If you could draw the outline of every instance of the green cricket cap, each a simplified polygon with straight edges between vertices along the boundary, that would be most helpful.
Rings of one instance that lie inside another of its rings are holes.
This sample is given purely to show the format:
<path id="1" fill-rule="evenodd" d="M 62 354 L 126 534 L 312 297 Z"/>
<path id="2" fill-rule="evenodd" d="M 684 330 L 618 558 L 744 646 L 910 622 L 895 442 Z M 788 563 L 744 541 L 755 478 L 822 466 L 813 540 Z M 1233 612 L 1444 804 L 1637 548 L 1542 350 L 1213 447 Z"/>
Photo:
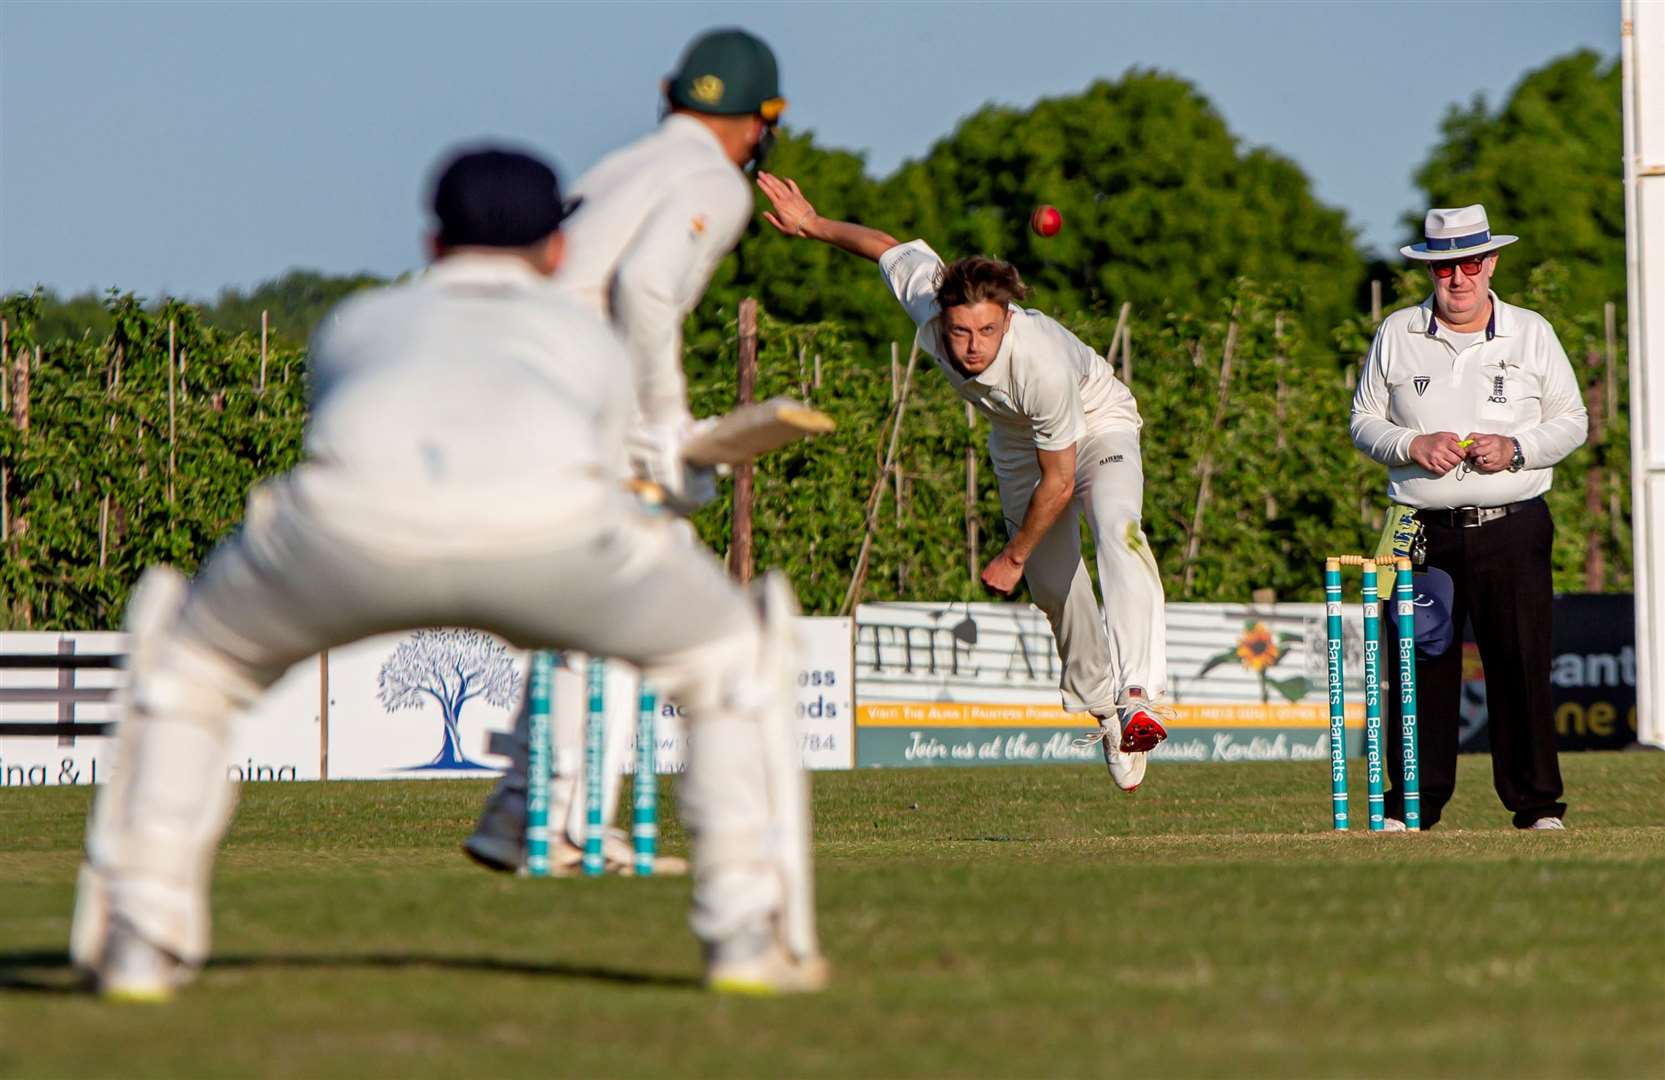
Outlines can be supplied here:
<path id="1" fill-rule="evenodd" d="M 769 46 L 758 37 L 737 27 L 709 30 L 690 43 L 673 74 L 668 77 L 667 95 L 674 106 L 712 115 L 760 115 L 770 122 L 777 120 L 787 104 L 780 94 L 777 60 Z"/>

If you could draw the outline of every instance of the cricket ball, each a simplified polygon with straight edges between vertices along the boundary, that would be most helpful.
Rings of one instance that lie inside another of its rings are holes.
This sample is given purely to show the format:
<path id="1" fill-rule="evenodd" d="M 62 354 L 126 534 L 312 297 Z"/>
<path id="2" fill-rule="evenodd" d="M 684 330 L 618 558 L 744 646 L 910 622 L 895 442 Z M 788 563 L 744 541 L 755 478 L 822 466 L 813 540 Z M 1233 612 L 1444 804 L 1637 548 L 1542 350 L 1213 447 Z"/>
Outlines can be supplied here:
<path id="1" fill-rule="evenodd" d="M 1061 230 L 1063 223 L 1062 214 L 1052 205 L 1042 205 L 1034 210 L 1030 218 L 1030 226 L 1034 233 L 1042 237 L 1050 237 L 1055 235 Z"/>

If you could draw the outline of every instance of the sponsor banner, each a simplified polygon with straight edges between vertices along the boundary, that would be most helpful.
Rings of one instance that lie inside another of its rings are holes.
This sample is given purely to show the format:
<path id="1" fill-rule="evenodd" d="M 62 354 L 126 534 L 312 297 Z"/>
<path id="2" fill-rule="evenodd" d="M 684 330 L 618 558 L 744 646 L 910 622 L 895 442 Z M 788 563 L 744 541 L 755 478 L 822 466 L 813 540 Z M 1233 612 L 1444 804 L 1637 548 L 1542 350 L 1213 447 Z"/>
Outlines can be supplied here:
<path id="1" fill-rule="evenodd" d="M 1086 714 L 1066 714 L 1060 707 L 1058 658 L 1046 617 L 1031 605 L 882 603 L 862 605 L 857 611 L 858 765 L 923 765 L 1102 760 L 1100 748 L 1071 745 L 1096 723 Z M 1176 713 L 1168 741 L 1153 754 L 1155 760 L 1323 760 L 1328 758 L 1328 683 L 1325 603 L 1261 605 L 1171 604 L 1167 606 L 1168 695 Z M 1363 603 L 1343 603 L 1341 653 L 1346 698 L 1349 753 L 1363 752 Z M 1391 628 L 1384 628 L 1384 645 L 1395 641 Z"/>
<path id="2" fill-rule="evenodd" d="M 902 727 L 862 729 L 859 745 L 859 766 L 954 766 L 1102 762 L 1102 751 L 1097 744 L 1080 744 L 1083 728 L 914 728 Z M 1328 759 L 1328 731 L 1309 728 L 1261 728 L 1231 729 L 1171 729 L 1169 738 L 1150 755 L 1153 761 L 1320 761 Z M 1349 743 L 1356 741 L 1350 731 Z"/>
<path id="3" fill-rule="evenodd" d="M 1555 598 L 1551 677 L 1555 708 L 1555 724 L 1561 750 L 1620 749 L 1637 742 L 1636 688 L 1635 609 L 1631 594 L 1568 594 Z"/>
<path id="4" fill-rule="evenodd" d="M 0 787 L 98 783 L 109 777 L 111 740 L 97 736 L 6 736 L 4 725 L 9 722 L 99 723 L 114 720 L 113 694 L 125 679 L 125 672 L 116 669 L 42 670 L 24 671 L 0 669 L 0 687 L 57 696 L 59 701 L 0 702 Z M 320 776 L 320 664 L 315 656 L 293 667 L 255 706 L 234 720 L 229 775 L 233 780 L 266 781 L 315 780 Z M 0 632 L 0 654 L 126 653 L 126 634 L 112 632 L 54 633 Z"/>
<path id="5" fill-rule="evenodd" d="M 430 630 L 373 639 L 330 653 L 331 778 L 408 778 L 490 776 L 504 769 L 507 760 L 489 751 L 493 734 L 510 732 L 529 664 L 529 655 L 479 631 Z M 804 617 L 797 621 L 802 665 L 795 675 L 800 740 L 807 769 L 848 769 L 854 766 L 854 701 L 850 654 L 851 619 Z M 571 733 L 569 745 L 581 748 L 583 723 L 588 714 L 587 658 L 570 655 L 557 667 L 552 694 L 553 723 Z M 609 662 L 602 698 L 608 721 L 631 734 L 621 771 L 633 773 L 639 696 L 637 675 L 626 665 Z M 686 769 L 688 732 L 683 708 L 671 699 L 659 699 L 655 731 L 655 765 L 662 774 Z M 556 768 L 576 771 L 580 762 L 561 759 Z"/>
<path id="6" fill-rule="evenodd" d="M 1565 594 L 1556 596 L 1553 609 L 1551 687 L 1558 747 L 1563 751 L 1624 749 L 1637 741 L 1636 692 L 1635 612 L 1632 594 Z M 1489 749 L 1488 697 L 1484 669 L 1470 626 L 1465 625 L 1463 675 L 1460 708 L 1461 750 L 1482 751 Z"/>
<path id="7" fill-rule="evenodd" d="M 529 662 L 528 654 L 486 634 L 465 630 L 430 630 L 368 639 L 298 664 L 234 725 L 231 777 L 240 780 L 316 780 L 326 766 L 331 779 L 490 777 L 507 762 L 488 750 L 493 733 L 510 731 Z M 91 735 L 37 736 L 5 735 L 4 722 L 98 723 L 115 719 L 111 696 L 125 678 L 123 670 L 0 671 L 0 688 L 37 692 L 53 700 L 21 702 L 0 699 L 0 786 L 98 782 L 108 777 L 110 739 Z M 855 765 L 854 710 L 850 618 L 804 618 L 796 624 L 804 661 L 796 674 L 798 720 L 806 768 L 847 769 Z M 118 633 L 0 633 L 0 653 L 126 653 L 126 635 Z M 685 769 L 687 736 L 680 706 L 661 700 L 656 735 L 657 769 L 669 773 Z M 635 678 L 625 665 L 610 664 L 605 699 L 610 724 L 622 724 L 633 744 L 638 700 Z M 581 725 L 587 712 L 585 677 L 579 665 L 557 669 L 554 708 L 556 722 Z M 320 698 L 325 675 L 328 680 L 327 744 Z M 634 770 L 634 745 L 623 768 Z"/>
<path id="8" fill-rule="evenodd" d="M 1044 615 L 1031 605 L 875 603 L 857 609 L 856 649 L 858 765 L 963 763 L 1069 759 L 1051 737 L 1077 737 L 1091 721 L 1059 709 L 1057 653 Z M 1325 603 L 1260 605 L 1169 604 L 1166 609 L 1169 695 L 1179 715 L 1169 742 L 1156 756 L 1176 760 L 1298 759 L 1313 740 L 1328 742 Z M 1563 750 L 1622 748 L 1636 739 L 1634 612 L 1629 594 L 1562 595 L 1555 599 L 1552 680 L 1559 745 Z M 1340 605 L 1342 686 L 1346 692 L 1349 754 L 1362 754 L 1363 604 L 1350 597 Z M 1464 647 L 1464 679 L 1460 705 L 1460 744 L 1463 751 L 1487 749 L 1484 671 L 1471 637 Z M 1384 713 L 1396 705 L 1397 627 L 1388 621 L 1380 627 Z M 991 748 L 993 730 L 1026 734 L 1017 754 Z M 934 738 L 947 752 L 930 748 Z"/>
<path id="9" fill-rule="evenodd" d="M 858 765 L 961 765 L 1102 761 L 1102 751 L 1096 744 L 1076 745 L 1097 726 L 1088 714 L 1068 714 L 1056 705 L 975 703 L 863 702 L 856 708 L 860 732 Z M 1325 760 L 1328 756 L 1328 712 L 1325 704 L 1182 704 L 1176 705 L 1167 740 L 1151 756 L 1157 761 Z M 1346 715 L 1348 753 L 1363 754 L 1363 704 L 1349 702 Z"/>

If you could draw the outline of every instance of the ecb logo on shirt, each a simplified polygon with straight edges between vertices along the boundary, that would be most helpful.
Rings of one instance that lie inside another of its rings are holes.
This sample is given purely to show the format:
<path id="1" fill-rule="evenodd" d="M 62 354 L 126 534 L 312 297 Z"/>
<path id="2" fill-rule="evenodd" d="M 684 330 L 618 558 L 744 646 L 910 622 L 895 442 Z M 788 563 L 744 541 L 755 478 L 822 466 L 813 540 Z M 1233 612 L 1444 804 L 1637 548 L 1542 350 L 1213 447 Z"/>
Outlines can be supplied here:
<path id="1" fill-rule="evenodd" d="M 1500 374 L 1493 378 L 1492 394 L 1487 399 L 1490 404 L 1507 404 L 1508 400 L 1505 390 L 1505 377 Z"/>
<path id="2" fill-rule="evenodd" d="M 1417 394 L 1419 397 L 1423 396 L 1430 383 L 1430 378 L 1426 376 L 1421 376 L 1413 378 L 1413 384 Z"/>

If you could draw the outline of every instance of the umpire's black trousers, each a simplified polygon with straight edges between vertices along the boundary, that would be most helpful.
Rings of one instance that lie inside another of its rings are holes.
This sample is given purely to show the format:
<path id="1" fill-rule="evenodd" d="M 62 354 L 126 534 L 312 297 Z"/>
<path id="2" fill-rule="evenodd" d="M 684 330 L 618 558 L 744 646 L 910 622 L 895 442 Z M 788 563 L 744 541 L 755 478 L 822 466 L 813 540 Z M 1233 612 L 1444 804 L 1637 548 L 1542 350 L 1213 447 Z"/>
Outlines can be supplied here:
<path id="1" fill-rule="evenodd" d="M 1565 811 L 1556 747 L 1550 677 L 1553 587 L 1551 550 L 1554 530 L 1547 506 L 1541 498 L 1520 505 L 1516 512 L 1473 528 L 1426 520 L 1427 564 L 1449 573 L 1454 587 L 1452 618 L 1458 638 L 1442 657 L 1417 662 L 1421 815 L 1424 829 L 1438 822 L 1455 788 L 1462 672 L 1461 629 L 1471 619 L 1485 674 L 1489 734 L 1495 790 L 1519 827 L 1527 827 L 1541 817 L 1561 817 Z M 1397 692 L 1385 692 L 1389 789 L 1386 799 L 1387 815 L 1403 819 Z M 1395 655 L 1385 669 L 1398 670 Z M 1384 644 L 1395 639 L 1384 633 Z"/>

